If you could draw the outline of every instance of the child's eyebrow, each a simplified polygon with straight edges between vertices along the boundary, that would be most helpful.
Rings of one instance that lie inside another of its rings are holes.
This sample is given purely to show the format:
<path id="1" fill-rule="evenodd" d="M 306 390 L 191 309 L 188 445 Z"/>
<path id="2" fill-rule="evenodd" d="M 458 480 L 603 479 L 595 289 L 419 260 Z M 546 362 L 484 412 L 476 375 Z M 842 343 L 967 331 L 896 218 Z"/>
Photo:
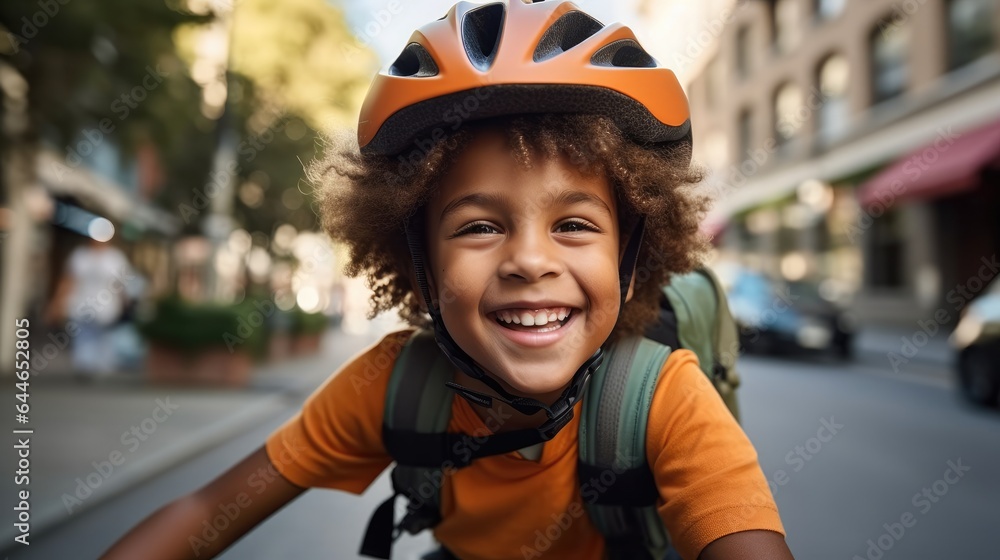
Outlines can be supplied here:
<path id="1" fill-rule="evenodd" d="M 508 197 L 500 194 L 488 193 L 473 193 L 451 201 L 445 206 L 440 215 L 441 221 L 450 213 L 456 211 L 464 206 L 497 207 L 508 207 L 514 202 Z M 605 212 L 612 218 L 615 214 L 606 202 L 596 195 L 583 191 L 566 189 L 551 200 L 553 204 L 561 206 L 569 206 L 577 204 L 583 204 L 595 207 Z"/>
<path id="2" fill-rule="evenodd" d="M 614 217 L 614 213 L 604 200 L 594 194 L 577 190 L 564 190 L 555 198 L 554 202 L 561 205 L 588 204 L 606 212 L 610 217 Z"/>
<path id="3" fill-rule="evenodd" d="M 465 206 L 495 207 L 503 207 L 510 204 L 510 198 L 504 195 L 489 193 L 473 193 L 451 201 L 445 206 L 440 215 L 442 221 L 447 214 L 451 213 Z"/>

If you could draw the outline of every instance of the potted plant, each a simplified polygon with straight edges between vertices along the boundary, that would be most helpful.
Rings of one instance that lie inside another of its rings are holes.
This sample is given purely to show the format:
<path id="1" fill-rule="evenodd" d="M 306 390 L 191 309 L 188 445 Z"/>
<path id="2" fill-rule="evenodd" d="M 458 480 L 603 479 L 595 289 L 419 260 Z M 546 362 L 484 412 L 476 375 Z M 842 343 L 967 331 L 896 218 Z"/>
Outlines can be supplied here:
<path id="1" fill-rule="evenodd" d="M 329 319 L 324 313 L 308 313 L 297 307 L 292 312 L 291 330 L 293 354 L 300 355 L 315 353 L 319 351 L 321 339 L 329 324 Z"/>
<path id="2" fill-rule="evenodd" d="M 152 382 L 242 387 L 248 383 L 254 357 L 264 351 L 267 334 L 267 319 L 274 311 L 274 304 L 265 300 L 246 301 L 236 305 L 205 304 L 186 302 L 174 296 L 158 302 L 152 315 L 140 324 L 140 330 L 150 343 L 147 361 L 147 374 Z"/>

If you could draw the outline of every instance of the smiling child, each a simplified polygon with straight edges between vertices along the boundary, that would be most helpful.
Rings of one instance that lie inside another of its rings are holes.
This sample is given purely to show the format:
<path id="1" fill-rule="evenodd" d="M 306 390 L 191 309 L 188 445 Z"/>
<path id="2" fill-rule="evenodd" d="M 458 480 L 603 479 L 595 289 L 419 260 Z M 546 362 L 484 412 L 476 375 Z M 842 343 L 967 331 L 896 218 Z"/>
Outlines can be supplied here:
<path id="1" fill-rule="evenodd" d="M 707 245 L 697 230 L 707 204 L 692 189 L 701 177 L 690 167 L 691 139 L 686 100 L 672 72 L 657 65 L 623 25 L 604 26 L 567 1 L 458 4 L 447 16 L 418 30 L 400 57 L 373 84 L 360 118 L 358 146 L 335 143 L 312 169 L 311 180 L 323 189 L 322 208 L 325 230 L 349 249 L 348 275 L 365 275 L 373 289 L 373 314 L 395 310 L 415 328 L 392 334 L 348 363 L 310 397 L 301 412 L 270 436 L 265 446 L 201 490 L 162 508 L 111 550 L 110 558 L 193 556 L 189 541 L 215 509 L 246 490 L 247 477 L 262 471 L 275 473 L 272 481 L 219 538 L 197 551 L 200 558 L 221 550 L 306 489 L 319 486 L 361 494 L 392 462 L 385 422 L 393 371 L 416 336 L 433 336 L 451 367 L 449 386 L 458 396 L 447 411 L 447 432 L 489 440 L 493 435 L 525 435 L 515 447 L 479 456 L 439 479 L 440 515 L 432 530 L 451 558 L 467 560 L 545 558 L 599 559 L 618 555 L 584 512 L 578 479 L 580 411 L 591 376 L 614 342 L 638 336 L 657 316 L 661 285 L 699 265 Z M 685 559 L 790 559 L 781 522 L 752 445 L 700 369 L 692 351 L 671 351 L 650 399 L 644 454 L 658 495 L 657 510 L 677 552 Z M 409 398 L 436 389 L 411 380 Z M 559 537 L 539 540 L 555 522 Z"/>

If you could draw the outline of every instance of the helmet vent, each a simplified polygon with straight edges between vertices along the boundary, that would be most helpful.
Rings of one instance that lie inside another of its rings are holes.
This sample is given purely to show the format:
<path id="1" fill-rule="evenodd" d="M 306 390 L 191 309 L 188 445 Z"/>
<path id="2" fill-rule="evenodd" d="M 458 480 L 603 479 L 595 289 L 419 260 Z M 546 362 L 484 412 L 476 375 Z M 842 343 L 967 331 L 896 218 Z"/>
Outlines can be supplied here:
<path id="1" fill-rule="evenodd" d="M 550 26 L 541 39 L 533 55 L 533 61 L 540 62 L 549 59 L 569 50 L 599 32 L 604 26 L 599 21 L 580 11 L 570 11 L 563 15 Z"/>
<path id="2" fill-rule="evenodd" d="M 491 65 L 495 57 L 499 44 L 505 13 L 504 3 L 495 3 L 480 7 L 468 12 L 463 19 L 462 28 L 464 46 L 469 59 L 476 68 L 485 72 Z"/>
<path id="3" fill-rule="evenodd" d="M 599 66 L 637 68 L 651 68 L 656 66 L 655 60 L 636 42 L 630 39 L 616 41 L 601 48 L 594 54 L 591 60 L 592 64 Z"/>
<path id="4" fill-rule="evenodd" d="M 389 74 L 393 76 L 410 77 L 427 77 L 437 75 L 439 70 L 433 58 L 430 54 L 423 46 L 418 43 L 411 43 L 406 46 L 402 52 L 389 68 Z"/>

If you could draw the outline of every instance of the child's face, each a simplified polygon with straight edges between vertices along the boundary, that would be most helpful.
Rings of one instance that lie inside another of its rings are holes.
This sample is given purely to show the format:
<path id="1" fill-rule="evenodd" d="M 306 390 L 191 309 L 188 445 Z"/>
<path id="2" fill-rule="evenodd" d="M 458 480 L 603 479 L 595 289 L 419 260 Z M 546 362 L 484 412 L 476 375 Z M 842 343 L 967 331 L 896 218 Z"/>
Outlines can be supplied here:
<path id="1" fill-rule="evenodd" d="M 603 175 L 584 175 L 565 158 L 550 160 L 535 158 L 532 169 L 525 169 L 513 159 L 503 135 L 493 130 L 480 133 L 460 156 L 427 207 L 427 236 L 432 284 L 446 327 L 454 339 L 480 366 L 503 381 L 516 393 L 542 395 L 557 392 L 568 383 L 577 369 L 609 337 L 617 318 L 619 306 L 619 231 L 613 187 Z"/>

